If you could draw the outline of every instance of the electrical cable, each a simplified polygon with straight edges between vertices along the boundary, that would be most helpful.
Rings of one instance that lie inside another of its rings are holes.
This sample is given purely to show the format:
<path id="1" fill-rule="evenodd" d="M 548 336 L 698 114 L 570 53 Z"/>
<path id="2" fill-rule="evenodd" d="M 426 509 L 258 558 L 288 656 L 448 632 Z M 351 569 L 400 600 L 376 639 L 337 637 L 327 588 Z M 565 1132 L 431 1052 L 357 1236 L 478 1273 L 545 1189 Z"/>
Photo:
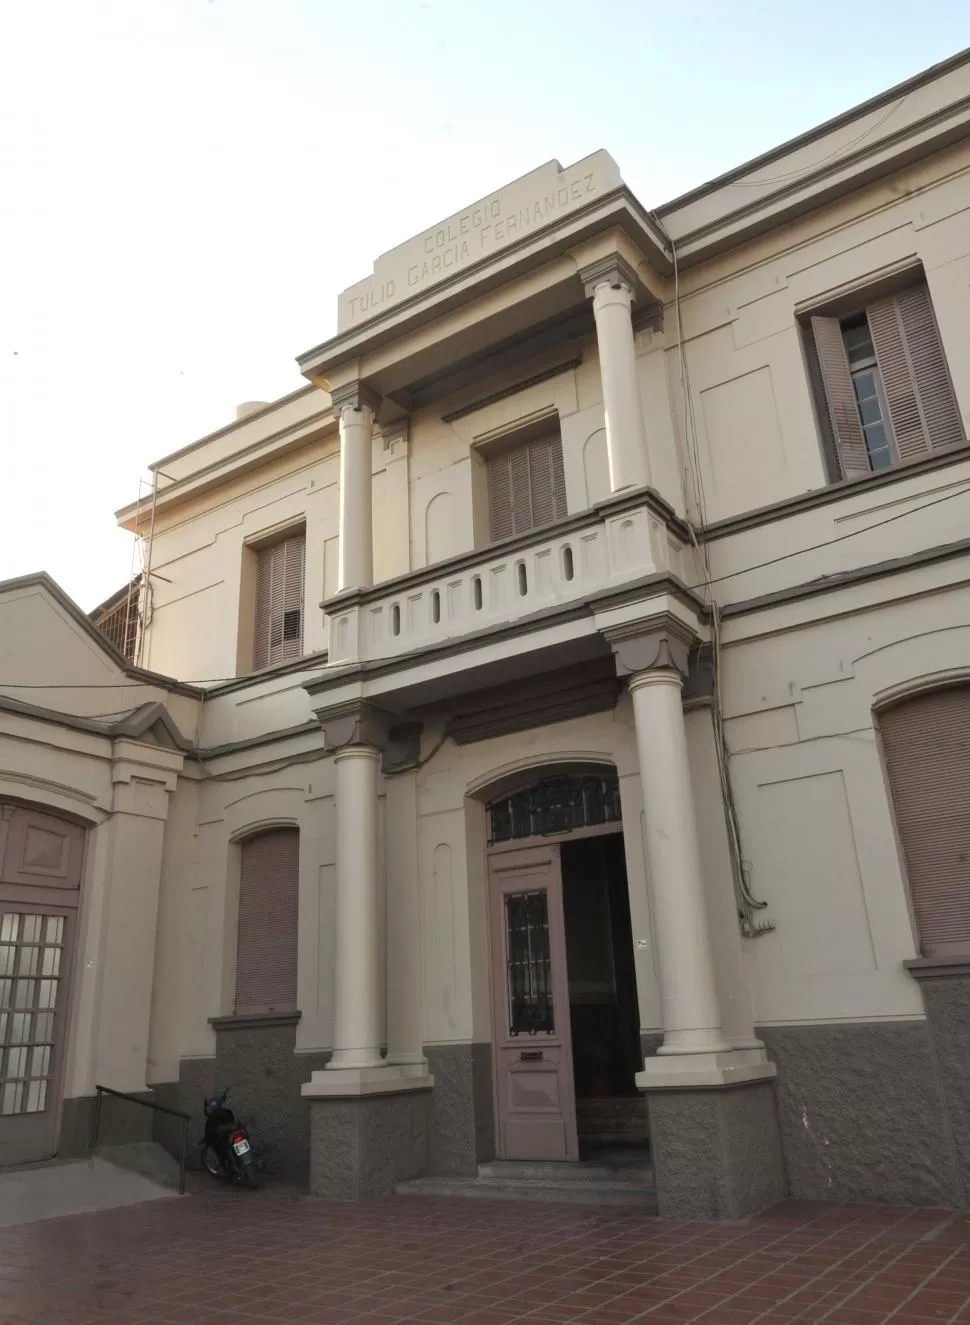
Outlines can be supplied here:
<path id="1" fill-rule="evenodd" d="M 734 571 L 728 572 L 695 585 L 686 586 L 691 589 L 704 588 L 708 583 L 715 584 L 777 564 L 803 554 L 823 549 L 884 526 L 952 499 L 970 493 L 970 480 L 965 486 L 867 525 L 863 528 L 852 530 L 827 540 L 812 544 L 800 549 L 796 549 Z"/>
<path id="2" fill-rule="evenodd" d="M 737 188 L 758 188 L 772 185 L 789 183 L 815 171 L 820 167 L 846 154 L 874 133 L 894 115 L 909 98 L 908 92 L 897 101 L 875 122 L 856 137 L 827 155 L 797 170 L 773 176 L 764 176 L 757 179 L 745 181 L 738 180 L 730 182 L 726 187 Z"/>
<path id="3" fill-rule="evenodd" d="M 715 584 L 769 567 L 775 564 L 843 542 L 970 492 L 970 479 L 964 486 L 943 495 L 909 507 L 905 510 L 865 526 L 827 540 L 823 540 L 711 578 L 710 584 Z M 161 676 L 157 679 L 129 682 L 83 683 L 64 682 L 26 683 L 0 680 L 0 689 L 49 690 L 55 689 L 78 690 L 164 689 L 166 680 L 175 685 L 184 684 L 173 679 Z M 239 676 L 200 679 L 187 684 L 199 686 L 226 684 L 241 681 Z M 703 589 L 708 583 L 706 578 L 698 583 L 686 586 L 690 590 Z M 702 527 L 699 547 L 706 549 L 707 544 Z M 400 655 L 389 655 L 373 661 L 386 662 Z"/>

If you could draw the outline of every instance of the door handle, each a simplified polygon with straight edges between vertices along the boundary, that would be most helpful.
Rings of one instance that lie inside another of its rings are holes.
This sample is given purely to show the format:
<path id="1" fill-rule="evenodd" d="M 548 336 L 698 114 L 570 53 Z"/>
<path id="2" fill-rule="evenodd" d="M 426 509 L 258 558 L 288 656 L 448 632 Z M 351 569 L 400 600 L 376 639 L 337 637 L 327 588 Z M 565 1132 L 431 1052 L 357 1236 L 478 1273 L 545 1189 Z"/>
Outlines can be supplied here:
<path id="1" fill-rule="evenodd" d="M 541 1050 L 524 1050 L 520 1052 L 520 1060 L 527 1061 L 538 1061 L 543 1059 L 543 1051 Z"/>

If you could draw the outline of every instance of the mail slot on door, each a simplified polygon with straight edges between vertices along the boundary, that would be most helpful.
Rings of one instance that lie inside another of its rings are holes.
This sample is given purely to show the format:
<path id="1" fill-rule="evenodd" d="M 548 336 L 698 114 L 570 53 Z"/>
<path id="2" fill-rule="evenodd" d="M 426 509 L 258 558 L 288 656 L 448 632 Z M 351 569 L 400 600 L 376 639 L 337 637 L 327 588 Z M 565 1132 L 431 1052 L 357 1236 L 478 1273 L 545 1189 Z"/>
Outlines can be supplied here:
<path id="1" fill-rule="evenodd" d="M 520 1052 L 520 1059 L 524 1061 L 537 1061 L 543 1059 L 543 1051 L 541 1050 L 524 1050 Z"/>

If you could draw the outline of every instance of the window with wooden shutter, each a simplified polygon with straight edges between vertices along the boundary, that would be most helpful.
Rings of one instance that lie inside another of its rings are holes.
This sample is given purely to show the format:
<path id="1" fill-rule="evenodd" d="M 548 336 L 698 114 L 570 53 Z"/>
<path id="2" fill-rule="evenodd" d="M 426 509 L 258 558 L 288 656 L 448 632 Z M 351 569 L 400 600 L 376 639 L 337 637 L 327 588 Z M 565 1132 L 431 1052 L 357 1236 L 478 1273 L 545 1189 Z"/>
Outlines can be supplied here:
<path id="1" fill-rule="evenodd" d="M 962 444 L 965 438 L 927 286 L 922 282 L 873 301 L 851 317 L 813 316 L 810 320 L 809 360 L 820 387 L 820 407 L 832 441 L 835 477 L 848 479 L 921 458 L 935 451 Z"/>
<path id="2" fill-rule="evenodd" d="M 256 600 L 254 618 L 253 667 L 257 669 L 303 656 L 303 644 L 305 534 L 301 532 L 258 550 L 256 573 Z"/>
<path id="3" fill-rule="evenodd" d="M 242 842 L 241 854 L 236 973 L 235 1010 L 237 1014 L 296 1010 L 298 893 L 299 875 L 299 833 L 297 829 L 281 828 L 262 833 Z"/>
<path id="4" fill-rule="evenodd" d="M 567 512 L 561 436 L 554 433 L 516 444 L 486 457 L 490 538 L 493 542 L 545 526 L 566 517 Z"/>
<path id="5" fill-rule="evenodd" d="M 914 912 L 924 955 L 970 953 L 970 685 L 928 692 L 883 711 L 879 719 L 883 748 L 895 805 L 896 819 L 907 867 Z"/>

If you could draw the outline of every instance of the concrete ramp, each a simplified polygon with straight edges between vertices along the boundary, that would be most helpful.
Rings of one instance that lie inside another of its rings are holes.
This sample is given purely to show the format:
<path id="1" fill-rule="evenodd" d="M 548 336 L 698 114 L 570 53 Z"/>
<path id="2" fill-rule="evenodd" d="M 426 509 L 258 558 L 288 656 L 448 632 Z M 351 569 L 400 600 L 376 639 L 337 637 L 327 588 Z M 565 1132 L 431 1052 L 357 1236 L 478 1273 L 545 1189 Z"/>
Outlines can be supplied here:
<path id="1" fill-rule="evenodd" d="M 48 1164 L 30 1168 L 0 1171 L 0 1227 L 4 1227 L 176 1197 L 177 1192 L 129 1169 L 120 1167 L 99 1157 L 90 1159 Z"/>
<path id="2" fill-rule="evenodd" d="M 95 1155 L 112 1164 L 139 1174 L 157 1184 L 178 1190 L 180 1174 L 178 1161 L 158 1144 L 153 1142 L 130 1142 L 125 1144 L 99 1146 Z"/>

